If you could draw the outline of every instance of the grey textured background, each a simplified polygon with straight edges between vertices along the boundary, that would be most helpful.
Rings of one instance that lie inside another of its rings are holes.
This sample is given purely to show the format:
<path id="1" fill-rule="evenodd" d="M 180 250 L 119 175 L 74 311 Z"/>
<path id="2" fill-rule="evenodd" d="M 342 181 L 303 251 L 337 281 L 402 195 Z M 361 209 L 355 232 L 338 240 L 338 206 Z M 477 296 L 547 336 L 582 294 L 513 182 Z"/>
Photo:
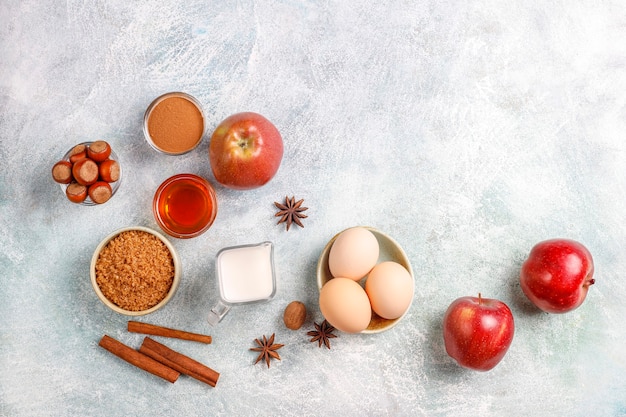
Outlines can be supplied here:
<path id="1" fill-rule="evenodd" d="M 256 415 L 577 416 L 626 416 L 625 287 L 626 95 L 626 6 L 623 1 L 354 1 L 41 1 L 25 0 L 0 3 L 0 305 L 0 416 Z M 258 111 L 274 122 L 285 138 L 285 159 L 272 183 L 246 193 L 218 187 L 219 213 L 213 228 L 199 238 L 173 241 L 182 258 L 184 274 L 178 293 L 164 309 L 141 320 L 214 335 L 214 344 L 206 346 L 178 340 L 164 343 L 222 372 L 216 389 L 186 377 L 171 385 L 123 363 L 96 345 L 105 333 L 137 348 L 143 336 L 125 332 L 127 318 L 112 312 L 98 301 L 87 276 L 90 258 L 99 241 L 115 229 L 136 224 L 158 229 L 151 212 L 152 193 L 167 176 L 189 171 L 213 180 L 207 158 L 208 136 L 193 153 L 173 158 L 157 154 L 142 139 L 142 112 L 156 96 L 175 89 L 197 96 L 207 112 L 208 135 L 225 116 L 244 110 Z M 339 335 L 329 351 L 309 342 L 306 333 L 320 319 L 314 273 L 319 252 L 334 234 L 353 225 L 370 225 L 394 237 L 410 256 L 417 286 L 411 311 L 400 325 L 379 335 Z M 565 236 L 584 242 L 596 259 L 597 281 L 583 307 L 566 315 L 539 314 L 522 295 L 516 278 L 523 259 L 536 241 Z M 453 298 L 479 293 L 508 303 L 516 318 L 516 336 L 506 358 L 490 373 L 463 371 L 444 353 L 440 319 Z M 271 239 L 276 246 L 278 293 L 271 303 L 234 308 L 214 330 L 206 322 L 207 312 L 217 299 L 213 260 L 219 248 Z M 124 165 L 123 183 L 113 199 L 101 207 L 80 207 L 67 202 L 49 176 L 51 165 L 77 142 L 108 139 Z M 273 203 L 286 195 L 304 198 L 309 210 L 304 229 L 275 226 Z M 253 339 L 274 332 L 284 347 L 270 369 L 254 364 Z M 296 298 L 306 303 L 310 313 L 305 328 L 295 333 L 282 326 L 283 307 Z"/>

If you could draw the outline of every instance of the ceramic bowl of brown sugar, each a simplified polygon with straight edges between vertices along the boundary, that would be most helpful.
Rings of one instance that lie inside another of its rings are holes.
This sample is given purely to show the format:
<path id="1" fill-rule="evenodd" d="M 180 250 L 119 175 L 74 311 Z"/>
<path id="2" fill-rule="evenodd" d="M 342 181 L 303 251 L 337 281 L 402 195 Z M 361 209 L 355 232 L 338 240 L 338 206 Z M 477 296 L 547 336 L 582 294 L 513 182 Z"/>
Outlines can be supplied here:
<path id="1" fill-rule="evenodd" d="M 137 226 L 120 229 L 112 233 L 102 240 L 95 250 L 91 262 L 90 271 L 91 283 L 100 301 L 114 311 L 124 315 L 137 316 L 148 314 L 158 310 L 167 304 L 175 293 L 180 281 L 181 267 L 177 252 L 170 242 L 161 234 L 151 229 Z"/>

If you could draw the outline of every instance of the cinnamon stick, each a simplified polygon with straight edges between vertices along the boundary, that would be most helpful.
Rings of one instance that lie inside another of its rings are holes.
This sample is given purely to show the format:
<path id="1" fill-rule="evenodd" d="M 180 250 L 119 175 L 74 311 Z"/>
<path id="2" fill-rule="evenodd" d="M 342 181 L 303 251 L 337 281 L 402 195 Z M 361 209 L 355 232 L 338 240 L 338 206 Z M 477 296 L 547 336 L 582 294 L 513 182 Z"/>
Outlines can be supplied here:
<path id="1" fill-rule="evenodd" d="M 220 374 L 214 370 L 186 356 L 175 351 L 164 345 L 159 343 L 148 337 L 145 337 L 139 351 L 144 354 L 181 373 L 192 377 L 213 387 L 215 387 Z"/>
<path id="2" fill-rule="evenodd" d="M 179 372 L 150 357 L 131 348 L 115 339 L 108 336 L 109 335 L 104 335 L 98 344 L 108 351 L 129 363 L 154 375 L 161 377 L 169 382 L 174 383 L 178 378 L 180 374 Z"/>
<path id="3" fill-rule="evenodd" d="M 128 331 L 138 333 L 167 337 L 199 342 L 208 344 L 212 344 L 212 337 L 208 335 L 199 334 L 155 325 L 147 323 L 132 321 L 128 321 Z"/>

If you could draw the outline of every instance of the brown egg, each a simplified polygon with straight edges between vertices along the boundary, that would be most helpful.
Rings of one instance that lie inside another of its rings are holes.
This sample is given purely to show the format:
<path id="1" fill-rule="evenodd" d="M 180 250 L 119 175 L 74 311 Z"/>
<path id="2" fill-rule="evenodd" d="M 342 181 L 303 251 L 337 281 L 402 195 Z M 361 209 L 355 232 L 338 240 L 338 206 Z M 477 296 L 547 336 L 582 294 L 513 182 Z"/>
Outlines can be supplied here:
<path id="1" fill-rule="evenodd" d="M 380 316 L 387 319 L 395 319 L 403 315 L 411 305 L 414 289 L 413 287 L 414 283 L 412 278 L 408 271 L 403 266 L 398 263 L 390 261 L 386 261 L 377 265 L 371 270 L 365 283 L 365 290 L 368 296 L 373 310 Z"/>
<path id="2" fill-rule="evenodd" d="M 379 255 L 379 244 L 374 234 L 365 228 L 361 227 L 354 227 L 345 230 L 335 239 L 329 253 L 329 270 L 334 277 L 342 277 L 351 279 L 357 281 L 366 276 L 371 269 L 376 265 Z"/>
<path id="3" fill-rule="evenodd" d="M 347 278 L 338 277 L 332 279 L 325 284 L 320 291 L 319 301 L 320 309 L 325 319 L 332 325 L 339 330 L 348 333 L 357 333 L 366 329 L 370 322 L 372 309 L 368 297 L 364 289 L 354 280 Z"/>

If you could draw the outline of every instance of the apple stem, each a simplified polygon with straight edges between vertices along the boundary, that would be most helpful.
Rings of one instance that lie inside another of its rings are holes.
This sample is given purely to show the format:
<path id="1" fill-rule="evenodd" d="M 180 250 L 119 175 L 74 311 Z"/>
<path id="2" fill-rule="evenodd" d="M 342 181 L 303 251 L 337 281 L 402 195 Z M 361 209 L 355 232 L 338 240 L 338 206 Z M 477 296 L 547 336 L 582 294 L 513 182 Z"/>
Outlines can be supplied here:
<path id="1" fill-rule="evenodd" d="M 590 279 L 586 282 L 586 285 L 587 287 L 592 285 L 595 284 L 595 279 L 592 278 Z"/>
<path id="2" fill-rule="evenodd" d="M 480 291 L 478 294 L 478 304 L 481 305 L 482 303 L 482 299 Z"/>
<path id="3" fill-rule="evenodd" d="M 237 145 L 242 149 L 247 150 L 249 146 L 249 142 L 245 139 L 244 138 L 240 138 L 238 141 Z"/>

